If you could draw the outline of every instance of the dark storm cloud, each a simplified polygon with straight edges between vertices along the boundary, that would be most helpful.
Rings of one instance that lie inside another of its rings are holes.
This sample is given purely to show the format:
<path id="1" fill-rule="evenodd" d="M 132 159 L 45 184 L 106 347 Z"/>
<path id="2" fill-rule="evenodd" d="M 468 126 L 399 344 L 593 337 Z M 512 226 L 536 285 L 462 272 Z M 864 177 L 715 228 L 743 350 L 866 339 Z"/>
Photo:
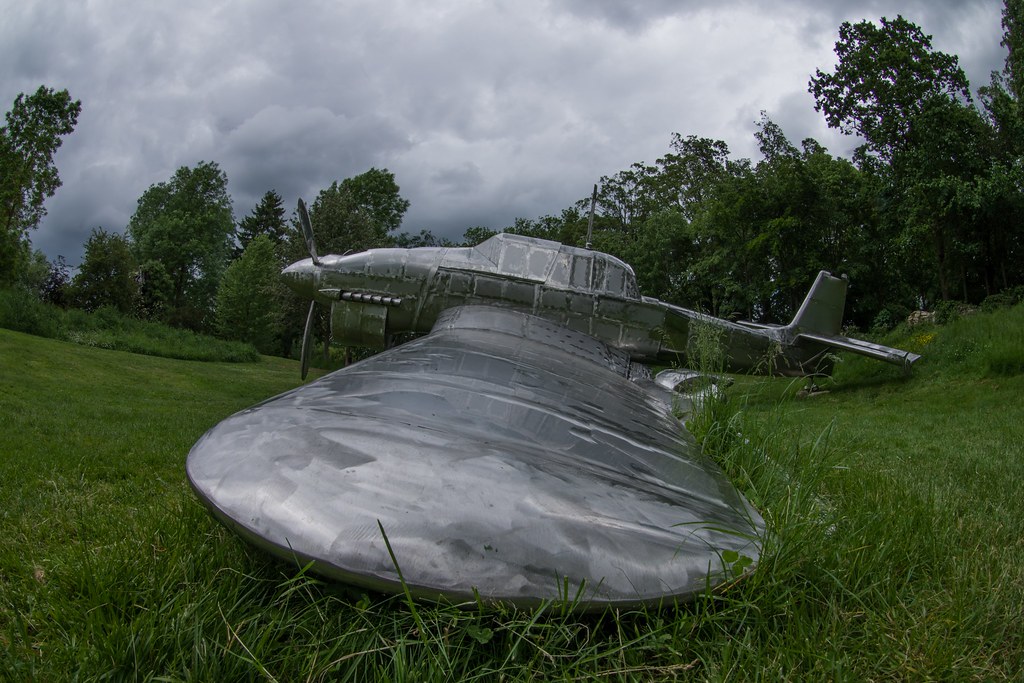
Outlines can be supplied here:
<path id="1" fill-rule="evenodd" d="M 679 2 L 552 1 L 434 2 L 359 0 L 290 6 L 270 2 L 60 3 L 39 1 L 9 4 L 0 27 L 0 103 L 44 84 L 67 89 L 84 103 L 78 127 L 56 158 L 64 185 L 47 204 L 50 213 L 32 239 L 52 257 L 63 252 L 74 263 L 91 228 L 123 229 L 146 187 L 167 180 L 178 167 L 212 159 L 226 171 L 237 219 L 247 214 L 265 191 L 276 188 L 290 210 L 299 195 L 311 201 L 321 188 L 374 166 L 391 169 L 411 206 L 402 229 L 457 237 L 469 226 L 506 227 L 515 219 L 559 212 L 586 195 L 599 177 L 665 154 L 672 131 L 724 139 L 735 156 L 756 156 L 753 132 L 760 111 L 765 109 L 795 143 L 811 135 L 839 154 L 853 145 L 825 127 L 805 89 L 815 68 L 831 69 L 839 22 L 902 14 L 935 36 L 935 48 L 958 54 L 976 89 L 1002 61 L 998 5 L 991 2 L 802 1 L 772 6 L 750 0 Z"/>

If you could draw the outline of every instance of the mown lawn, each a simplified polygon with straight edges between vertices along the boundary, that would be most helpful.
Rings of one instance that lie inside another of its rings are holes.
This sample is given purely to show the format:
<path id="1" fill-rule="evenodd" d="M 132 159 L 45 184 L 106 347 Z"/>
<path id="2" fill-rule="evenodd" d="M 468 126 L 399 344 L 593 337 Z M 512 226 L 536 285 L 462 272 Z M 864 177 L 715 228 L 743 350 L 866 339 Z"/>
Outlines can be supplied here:
<path id="1" fill-rule="evenodd" d="M 552 680 L 1018 680 L 1024 660 L 1024 505 L 1019 494 L 1024 477 L 1024 376 L 963 368 L 941 372 L 922 363 L 916 376 L 842 368 L 829 393 L 801 399 L 787 381 L 742 379 L 730 391 L 730 401 L 693 424 L 711 451 L 765 515 L 771 529 L 759 569 L 743 581 L 679 607 L 579 617 L 554 605 L 531 613 L 496 607 L 453 608 L 367 595 L 319 580 L 248 547 L 213 521 L 190 494 L 182 468 L 190 446 L 208 428 L 230 413 L 298 384 L 297 363 L 267 358 L 256 364 L 197 363 L 102 350 L 0 330 L 0 676 L 10 680 Z"/>

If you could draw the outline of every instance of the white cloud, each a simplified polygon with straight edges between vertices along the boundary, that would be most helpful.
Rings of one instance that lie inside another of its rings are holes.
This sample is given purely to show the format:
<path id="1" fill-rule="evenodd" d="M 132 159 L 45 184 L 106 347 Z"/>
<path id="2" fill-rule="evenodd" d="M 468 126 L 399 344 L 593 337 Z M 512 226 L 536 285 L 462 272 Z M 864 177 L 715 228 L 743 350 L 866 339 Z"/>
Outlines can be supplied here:
<path id="1" fill-rule="evenodd" d="M 257 2 L 127 4 L 105 0 L 68 4 L 29 0 L 7 4 L 0 30 L 0 102 L 44 84 L 67 89 L 84 103 L 79 125 L 56 159 L 65 185 L 48 204 L 50 214 L 32 240 L 52 257 L 61 252 L 74 264 L 91 227 L 122 230 L 140 194 L 151 184 L 167 180 L 177 167 L 213 159 L 227 172 L 238 218 L 246 214 L 267 189 L 276 189 L 290 206 L 299 194 L 311 200 L 321 187 L 374 166 L 390 168 L 412 205 L 404 229 L 428 228 L 452 238 L 474 224 L 502 228 L 516 218 L 557 212 L 588 194 L 594 181 L 640 160 L 652 162 L 667 151 L 671 132 L 724 139 L 736 156 L 754 156 L 753 124 L 765 109 L 795 143 L 812 135 L 836 153 L 848 152 L 849 141 L 826 129 L 805 88 L 814 68 L 831 68 L 839 22 L 903 14 L 935 36 L 935 48 L 958 53 L 976 88 L 1003 64 L 997 3 L 862 0 L 765 5 L 751 0 L 623 3 L 610 0 L 456 1 L 369 0 L 296 6 Z"/>

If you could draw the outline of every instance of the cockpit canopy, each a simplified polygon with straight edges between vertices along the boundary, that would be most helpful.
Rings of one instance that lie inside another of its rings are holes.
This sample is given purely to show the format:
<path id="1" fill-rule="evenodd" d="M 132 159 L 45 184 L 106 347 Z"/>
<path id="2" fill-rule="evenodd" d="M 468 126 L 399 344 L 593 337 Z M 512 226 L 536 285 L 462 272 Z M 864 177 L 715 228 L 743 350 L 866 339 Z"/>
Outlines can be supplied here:
<path id="1" fill-rule="evenodd" d="M 503 233 L 490 238 L 471 249 L 449 249 L 441 265 L 445 268 L 495 273 L 517 279 L 543 283 L 553 288 L 586 291 L 606 296 L 635 300 L 640 298 L 635 276 L 631 267 L 619 259 L 604 253 L 563 245 L 554 241 Z"/>

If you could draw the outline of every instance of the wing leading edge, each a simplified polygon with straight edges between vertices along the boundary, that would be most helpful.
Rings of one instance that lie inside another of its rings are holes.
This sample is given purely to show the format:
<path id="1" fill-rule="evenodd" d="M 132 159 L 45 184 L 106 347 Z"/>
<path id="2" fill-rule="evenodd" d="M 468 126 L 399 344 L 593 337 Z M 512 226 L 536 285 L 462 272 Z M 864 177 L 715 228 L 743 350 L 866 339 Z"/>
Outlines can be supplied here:
<path id="1" fill-rule="evenodd" d="M 727 578 L 720 555 L 729 549 L 757 560 L 764 521 L 671 415 L 669 393 L 649 380 L 630 381 L 628 358 L 588 336 L 520 312 L 471 305 L 445 312 L 431 333 L 233 415 L 210 430 L 189 452 L 186 471 L 195 492 L 217 517 L 255 544 L 285 559 L 312 560 L 318 573 L 373 590 L 400 590 L 400 582 L 377 525 L 382 524 L 413 595 L 457 601 L 472 599 L 474 590 L 484 599 L 530 606 L 584 586 L 581 608 L 658 603 L 688 597 Z"/>

